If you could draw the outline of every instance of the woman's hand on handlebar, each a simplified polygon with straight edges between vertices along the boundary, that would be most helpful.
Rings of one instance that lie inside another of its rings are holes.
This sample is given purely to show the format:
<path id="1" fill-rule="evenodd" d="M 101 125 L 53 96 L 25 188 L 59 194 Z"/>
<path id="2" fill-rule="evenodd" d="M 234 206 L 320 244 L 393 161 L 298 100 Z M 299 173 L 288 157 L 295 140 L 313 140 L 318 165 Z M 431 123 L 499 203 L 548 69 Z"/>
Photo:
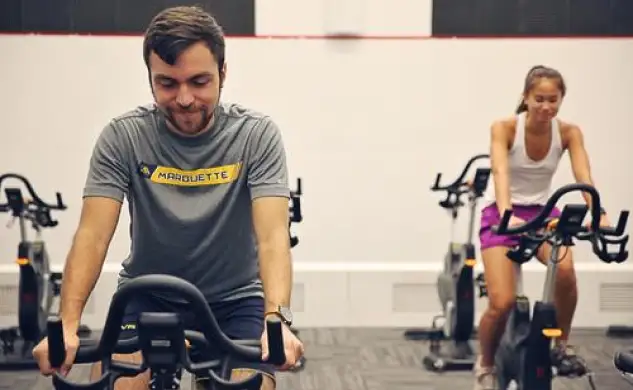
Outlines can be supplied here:
<path id="1" fill-rule="evenodd" d="M 284 346 L 284 351 L 286 359 L 285 363 L 283 365 L 276 367 L 280 370 L 287 370 L 293 368 L 303 356 L 304 352 L 304 347 L 302 343 L 295 335 L 286 324 L 282 324 L 282 334 Z M 268 359 L 268 341 L 266 327 L 266 325 L 261 338 L 262 356 L 262 360 L 265 361 Z"/>
<path id="2" fill-rule="evenodd" d="M 602 227 L 610 227 L 612 226 L 607 214 L 602 214 L 600 220 L 599 226 Z"/>
<path id="3" fill-rule="evenodd" d="M 41 374 L 48 376 L 56 372 L 65 377 L 70 371 L 74 362 L 76 354 L 80 344 L 80 340 L 76 332 L 71 332 L 64 330 L 65 352 L 65 360 L 61 368 L 54 368 L 50 366 L 48 338 L 45 338 L 40 341 L 33 350 L 33 355 L 39 367 Z"/>
<path id="4" fill-rule="evenodd" d="M 607 214 L 603 214 L 601 215 L 600 216 L 600 227 L 604 228 L 605 227 L 611 227 L 611 221 L 609 221 L 609 217 L 607 217 Z M 586 223 L 585 226 L 587 229 L 591 229 L 591 224 L 592 222 L 590 217 L 589 222 Z"/>
<path id="5" fill-rule="evenodd" d="M 522 225 L 526 223 L 526 221 L 520 218 L 513 215 L 512 215 L 508 223 L 508 227 L 513 227 Z"/>

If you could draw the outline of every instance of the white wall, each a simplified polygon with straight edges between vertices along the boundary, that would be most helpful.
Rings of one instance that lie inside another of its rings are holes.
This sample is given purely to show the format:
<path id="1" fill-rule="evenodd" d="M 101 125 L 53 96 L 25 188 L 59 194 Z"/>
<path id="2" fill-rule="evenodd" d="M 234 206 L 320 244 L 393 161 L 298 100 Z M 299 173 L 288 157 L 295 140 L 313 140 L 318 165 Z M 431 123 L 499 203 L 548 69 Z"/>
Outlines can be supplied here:
<path id="1" fill-rule="evenodd" d="M 487 152 L 490 121 L 511 113 L 519 96 L 524 74 L 531 65 L 544 62 L 562 70 L 570 88 L 560 116 L 583 126 L 593 169 L 593 175 L 609 209 L 633 208 L 633 187 L 624 179 L 633 159 L 629 150 L 633 136 L 627 127 L 633 77 L 628 65 L 633 62 L 633 40 L 363 40 L 359 41 L 230 39 L 228 43 L 228 78 L 223 98 L 238 101 L 268 113 L 278 122 L 284 134 L 292 176 L 302 176 L 305 181 L 305 222 L 295 228 L 302 235 L 302 243 L 296 250 L 295 261 L 342 262 L 437 262 L 445 248 L 449 221 L 428 189 L 439 170 L 454 177 L 471 154 Z M 108 119 L 151 99 L 141 55 L 141 38 L 1 36 L 0 51 L 8 58 L 0 66 L 3 89 L 0 105 L 5 113 L 0 146 L 0 170 L 22 172 L 49 199 L 57 189 L 65 195 L 70 210 L 60 215 L 60 227 L 46 233 L 53 258 L 62 262 L 79 216 L 81 191 L 93 142 Z M 127 219 L 125 215 L 107 261 L 120 262 L 127 252 Z M 17 230 L 0 229 L 0 262 L 12 261 Z M 565 158 L 555 184 L 560 185 L 573 179 Z M 586 251 L 580 251 L 577 261 L 595 261 Z"/>
<path id="2" fill-rule="evenodd" d="M 628 180 L 633 159 L 630 149 L 633 139 L 629 126 L 633 84 L 633 39 L 457 40 L 409 39 L 338 41 L 311 39 L 228 39 L 228 76 L 224 96 L 272 115 L 283 131 L 292 176 L 304 177 L 304 222 L 294 228 L 302 240 L 294 253 L 296 263 L 329 265 L 344 264 L 381 264 L 398 272 L 400 264 L 438 266 L 445 249 L 450 223 L 429 188 L 438 170 L 454 177 L 471 155 L 488 151 L 489 124 L 496 118 L 511 114 L 519 97 L 525 72 L 534 64 L 543 63 L 561 69 L 570 89 L 560 117 L 578 123 L 584 131 L 596 182 L 608 210 L 633 209 L 633 188 Z M 54 197 L 54 190 L 63 192 L 70 209 L 59 216 L 60 226 L 46 233 L 51 256 L 58 265 L 63 262 L 80 213 L 81 192 L 93 143 L 107 120 L 151 99 L 141 53 L 141 38 L 26 36 L 0 36 L 0 86 L 0 106 L 4 112 L 0 141 L 0 172 L 13 171 L 28 176 L 45 199 Z M 128 251 L 128 217 L 125 211 L 107 260 L 115 270 Z M 18 232 L 0 228 L 0 263 L 12 269 Z M 565 158 L 554 185 L 561 185 L 573 180 Z M 577 262 L 597 263 L 585 244 L 576 249 Z"/>

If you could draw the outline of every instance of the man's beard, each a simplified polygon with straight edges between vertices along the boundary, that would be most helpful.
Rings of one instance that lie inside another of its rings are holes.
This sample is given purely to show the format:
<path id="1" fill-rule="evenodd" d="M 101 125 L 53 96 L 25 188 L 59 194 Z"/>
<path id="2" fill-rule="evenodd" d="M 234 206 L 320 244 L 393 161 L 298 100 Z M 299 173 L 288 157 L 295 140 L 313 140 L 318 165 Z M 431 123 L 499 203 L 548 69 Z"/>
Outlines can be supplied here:
<path id="1" fill-rule="evenodd" d="M 220 102 L 220 98 L 222 90 L 222 86 L 220 86 L 217 102 L 211 106 L 205 106 L 201 109 L 199 109 L 200 113 L 200 123 L 193 132 L 187 131 L 177 124 L 178 122 L 173 114 L 173 110 L 165 106 L 156 105 L 165 118 L 165 119 L 170 126 L 178 132 L 185 135 L 196 135 L 210 128 L 214 118 L 214 113 Z M 193 105 L 188 107 L 183 107 L 179 105 L 178 107 L 178 111 L 183 112 L 194 111 Z M 152 88 L 152 93 L 155 99 L 157 98 Z"/>
<path id="2" fill-rule="evenodd" d="M 171 110 L 168 111 L 166 117 L 167 121 L 177 130 L 182 133 L 194 135 L 199 133 L 207 129 L 211 121 L 213 116 L 213 112 L 207 108 L 203 108 L 202 110 L 199 110 L 198 114 L 195 114 L 193 123 L 198 122 L 198 124 L 195 128 L 185 125 L 186 127 L 180 125 L 174 114 Z M 182 110 L 179 112 L 187 113 L 187 110 Z M 180 124 L 184 121 L 181 119 Z"/>
<path id="3" fill-rule="evenodd" d="M 209 108 L 195 109 L 179 107 L 178 112 L 183 113 L 187 113 L 190 111 L 200 111 L 195 117 L 197 119 L 198 125 L 194 128 L 188 126 L 184 127 L 180 125 L 174 114 L 174 110 L 164 107 L 160 108 L 160 109 L 169 125 L 179 133 L 186 135 L 196 135 L 208 129 L 213 119 L 214 110 Z"/>

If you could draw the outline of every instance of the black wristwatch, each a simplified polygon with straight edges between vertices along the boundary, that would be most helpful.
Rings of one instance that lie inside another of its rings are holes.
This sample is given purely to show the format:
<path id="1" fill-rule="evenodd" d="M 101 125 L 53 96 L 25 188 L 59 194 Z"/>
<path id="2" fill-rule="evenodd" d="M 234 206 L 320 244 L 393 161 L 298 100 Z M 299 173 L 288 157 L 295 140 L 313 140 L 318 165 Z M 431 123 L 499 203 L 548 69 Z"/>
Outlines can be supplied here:
<path id="1" fill-rule="evenodd" d="M 276 311 L 268 312 L 265 315 L 266 318 L 269 315 L 275 315 L 281 319 L 283 323 L 287 325 L 287 326 L 291 326 L 292 324 L 293 319 L 291 310 L 287 307 L 282 306 L 278 306 Z"/>

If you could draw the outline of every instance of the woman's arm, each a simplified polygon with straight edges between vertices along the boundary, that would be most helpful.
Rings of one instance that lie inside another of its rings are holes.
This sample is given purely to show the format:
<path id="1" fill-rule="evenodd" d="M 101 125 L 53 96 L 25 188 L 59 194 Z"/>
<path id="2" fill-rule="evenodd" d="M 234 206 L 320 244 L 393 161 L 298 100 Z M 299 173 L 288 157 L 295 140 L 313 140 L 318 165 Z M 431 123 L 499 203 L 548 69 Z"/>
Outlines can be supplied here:
<path id="1" fill-rule="evenodd" d="M 587 184 L 593 186 L 595 186 L 592 179 L 589 158 L 584 145 L 584 138 L 581 129 L 574 125 L 569 125 L 566 132 L 566 146 L 569 153 L 573 174 L 577 183 Z M 588 193 L 582 192 L 587 205 L 591 208 L 591 197 Z"/>
<path id="2" fill-rule="evenodd" d="M 509 143 L 507 127 L 502 121 L 495 121 L 491 127 L 491 143 L 490 148 L 491 168 L 493 175 L 495 190 L 495 196 L 498 210 L 502 216 L 504 211 L 512 208 L 510 192 L 509 180 L 508 147 Z"/>

